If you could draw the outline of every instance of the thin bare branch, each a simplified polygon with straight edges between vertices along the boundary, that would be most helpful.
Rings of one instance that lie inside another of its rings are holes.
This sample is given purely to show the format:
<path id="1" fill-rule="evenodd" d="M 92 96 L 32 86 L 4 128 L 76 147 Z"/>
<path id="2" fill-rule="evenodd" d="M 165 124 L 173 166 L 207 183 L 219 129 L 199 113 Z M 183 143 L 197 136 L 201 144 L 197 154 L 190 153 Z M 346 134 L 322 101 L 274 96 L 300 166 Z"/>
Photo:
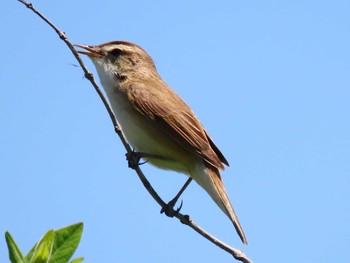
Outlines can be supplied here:
<path id="1" fill-rule="evenodd" d="M 95 81 L 93 75 L 87 68 L 79 56 L 73 45 L 68 38 L 65 32 L 58 29 L 54 24 L 35 8 L 34 8 L 33 4 L 22 0 L 17 0 L 20 2 L 36 14 L 50 26 L 65 43 L 71 51 L 83 70 L 85 76 L 91 83 L 98 94 L 104 105 L 109 115 L 116 133 L 119 137 L 128 153 L 132 153 L 132 149 L 126 140 L 122 132 L 115 116 L 108 102 L 103 93 Z M 214 244 L 230 254 L 236 259 L 242 262 L 247 263 L 251 263 L 253 262 L 240 250 L 231 247 L 210 234 L 195 223 L 188 215 L 184 215 L 178 212 L 176 212 L 174 216 L 179 219 L 180 222 L 191 227 L 195 231 L 210 241 Z M 145 176 L 139 166 L 136 166 L 134 169 L 145 187 L 149 193 L 159 205 L 163 208 L 166 204 L 153 188 L 150 183 Z"/>

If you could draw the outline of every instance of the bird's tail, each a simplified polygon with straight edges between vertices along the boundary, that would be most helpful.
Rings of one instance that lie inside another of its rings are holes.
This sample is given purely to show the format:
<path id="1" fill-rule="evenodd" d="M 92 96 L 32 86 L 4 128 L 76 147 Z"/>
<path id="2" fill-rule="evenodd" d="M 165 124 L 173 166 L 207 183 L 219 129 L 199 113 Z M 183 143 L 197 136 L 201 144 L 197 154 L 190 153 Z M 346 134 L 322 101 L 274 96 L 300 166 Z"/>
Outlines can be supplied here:
<path id="1" fill-rule="evenodd" d="M 230 201 L 226 192 L 226 190 L 222 180 L 218 169 L 209 165 L 201 165 L 201 167 L 197 167 L 196 170 L 191 173 L 191 177 L 203 188 L 204 188 L 214 201 L 220 208 L 229 218 L 232 222 L 235 228 L 243 243 L 247 245 L 247 240 L 245 236 L 244 232 L 237 217 Z"/>

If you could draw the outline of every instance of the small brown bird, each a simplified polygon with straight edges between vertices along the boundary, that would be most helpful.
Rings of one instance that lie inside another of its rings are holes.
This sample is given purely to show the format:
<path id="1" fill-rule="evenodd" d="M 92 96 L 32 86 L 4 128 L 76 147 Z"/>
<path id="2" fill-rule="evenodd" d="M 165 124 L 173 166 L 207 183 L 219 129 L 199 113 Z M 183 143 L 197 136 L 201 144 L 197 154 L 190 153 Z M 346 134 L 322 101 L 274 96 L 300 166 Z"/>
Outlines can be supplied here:
<path id="1" fill-rule="evenodd" d="M 219 170 L 224 170 L 224 165 L 229 165 L 227 161 L 190 108 L 161 78 L 152 59 L 143 48 L 137 45 L 126 41 L 115 41 L 93 46 L 79 44 L 75 45 L 84 49 L 77 52 L 88 56 L 95 65 L 101 82 L 107 95 L 109 102 L 127 140 L 134 148 L 138 152 L 149 154 L 145 159 L 159 168 L 172 170 L 186 174 L 196 181 L 211 197 L 232 222 L 243 243 L 247 244 L 247 240 L 226 192 Z"/>

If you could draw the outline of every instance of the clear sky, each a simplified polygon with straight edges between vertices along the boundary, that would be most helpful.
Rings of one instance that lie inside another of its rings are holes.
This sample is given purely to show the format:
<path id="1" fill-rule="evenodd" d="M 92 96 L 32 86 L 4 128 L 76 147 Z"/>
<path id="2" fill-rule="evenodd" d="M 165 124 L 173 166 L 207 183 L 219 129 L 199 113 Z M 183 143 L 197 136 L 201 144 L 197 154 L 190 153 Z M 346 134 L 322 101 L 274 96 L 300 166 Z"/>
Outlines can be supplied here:
<path id="1" fill-rule="evenodd" d="M 113 40 L 127 40 L 137 43 L 146 49 L 154 59 L 160 73 L 167 82 L 192 108 L 231 164 L 223 174 L 226 187 L 248 239 L 249 246 L 242 245 L 230 222 L 205 193 L 193 183 L 183 196 L 183 213 L 188 214 L 200 225 L 234 247 L 242 249 L 256 262 L 348 262 L 350 255 L 350 120 L 350 1 L 203 1 L 195 4 L 188 1 L 78 1 L 35 1 L 34 5 L 66 33 L 73 43 L 98 44 Z M 127 168 L 124 149 L 115 134 L 107 113 L 97 95 L 83 74 L 69 50 L 51 29 L 32 12 L 16 1 L 3 1 L 1 6 L 0 123 L 0 235 L 9 230 L 25 253 L 50 228 L 58 228 L 81 221 L 85 223 L 83 238 L 76 255 L 85 257 L 86 262 L 233 262 L 232 257 L 177 221 L 159 214 L 160 208 L 148 194 L 133 171 Z M 185 181 L 185 176 L 144 165 L 143 170 L 164 200 L 170 200 Z M 0 241 L 0 262 L 9 262 L 4 237 Z M 90 71 L 95 72 L 91 63 L 85 58 Z"/>

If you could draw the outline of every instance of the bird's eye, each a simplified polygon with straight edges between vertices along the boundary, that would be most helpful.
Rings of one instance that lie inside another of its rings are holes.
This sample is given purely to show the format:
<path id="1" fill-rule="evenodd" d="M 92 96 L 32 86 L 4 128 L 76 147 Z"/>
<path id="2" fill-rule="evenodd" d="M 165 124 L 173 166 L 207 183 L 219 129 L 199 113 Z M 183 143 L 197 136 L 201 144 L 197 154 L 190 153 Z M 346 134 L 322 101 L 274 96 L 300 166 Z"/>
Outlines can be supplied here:
<path id="1" fill-rule="evenodd" d="M 116 58 L 122 54 L 122 51 L 119 49 L 115 49 L 111 51 L 110 54 L 114 57 Z"/>

